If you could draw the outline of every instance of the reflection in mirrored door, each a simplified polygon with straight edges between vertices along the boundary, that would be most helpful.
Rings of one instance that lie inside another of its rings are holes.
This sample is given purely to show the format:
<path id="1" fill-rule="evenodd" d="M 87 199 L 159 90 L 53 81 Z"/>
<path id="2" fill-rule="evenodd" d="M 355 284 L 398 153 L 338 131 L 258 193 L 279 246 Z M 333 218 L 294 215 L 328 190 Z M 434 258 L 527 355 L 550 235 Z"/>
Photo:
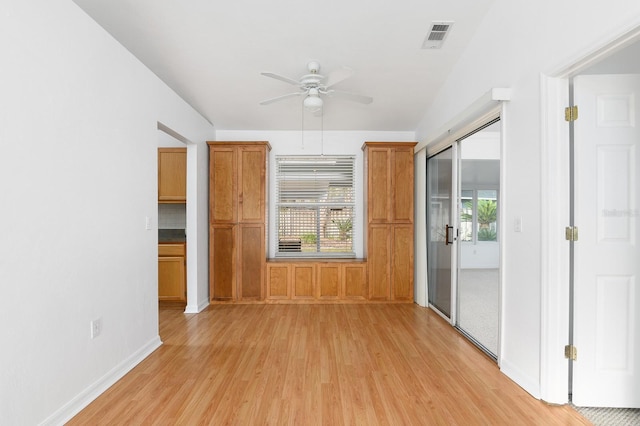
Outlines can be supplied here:
<path id="1" fill-rule="evenodd" d="M 452 250 L 455 236 L 452 217 L 453 163 L 453 149 L 449 148 L 427 160 L 427 194 L 428 210 L 427 219 L 428 241 L 427 251 L 429 304 L 447 317 L 451 317 Z"/>
<path id="2" fill-rule="evenodd" d="M 499 292 L 500 260 L 499 231 L 500 175 L 500 132 L 499 121 L 459 141 L 458 149 L 459 159 L 459 223 L 456 326 L 491 356 L 497 359 L 498 345 L 500 296 Z"/>

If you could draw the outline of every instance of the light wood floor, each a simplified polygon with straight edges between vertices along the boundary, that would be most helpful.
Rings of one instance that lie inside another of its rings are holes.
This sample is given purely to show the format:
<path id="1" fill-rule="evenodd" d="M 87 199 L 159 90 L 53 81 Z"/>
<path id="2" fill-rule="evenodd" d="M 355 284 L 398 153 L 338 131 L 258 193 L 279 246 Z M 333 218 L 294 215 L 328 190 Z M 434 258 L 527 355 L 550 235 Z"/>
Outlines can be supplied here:
<path id="1" fill-rule="evenodd" d="M 179 309 L 163 308 L 160 313 L 160 335 L 165 344 L 156 351 L 73 419 L 69 425 L 157 424 L 162 425 L 230 424 L 237 425 L 586 425 L 591 424 L 569 406 L 550 406 L 533 398 L 501 373 L 495 363 L 469 343 L 432 311 L 412 304 L 370 305 L 213 305 L 199 315 L 185 315 Z"/>

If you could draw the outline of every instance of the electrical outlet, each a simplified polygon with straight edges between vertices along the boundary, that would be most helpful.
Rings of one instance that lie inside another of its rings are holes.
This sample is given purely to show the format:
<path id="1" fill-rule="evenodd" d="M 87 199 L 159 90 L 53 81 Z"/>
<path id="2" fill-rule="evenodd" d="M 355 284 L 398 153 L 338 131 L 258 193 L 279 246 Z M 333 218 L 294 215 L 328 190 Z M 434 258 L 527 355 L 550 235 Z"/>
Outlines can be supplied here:
<path id="1" fill-rule="evenodd" d="M 102 330 L 102 320 L 103 319 L 99 318 L 90 322 L 91 338 L 92 339 L 94 339 L 100 335 Z"/>
<path id="2" fill-rule="evenodd" d="M 145 219 L 145 229 L 147 230 L 151 230 L 151 217 L 146 216 Z"/>

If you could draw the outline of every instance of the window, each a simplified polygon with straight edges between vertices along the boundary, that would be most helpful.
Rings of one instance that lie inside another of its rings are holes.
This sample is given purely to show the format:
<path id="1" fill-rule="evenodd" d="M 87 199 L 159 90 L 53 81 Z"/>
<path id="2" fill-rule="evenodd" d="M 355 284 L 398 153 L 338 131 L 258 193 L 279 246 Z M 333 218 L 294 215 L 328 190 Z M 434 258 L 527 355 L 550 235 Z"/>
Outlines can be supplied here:
<path id="1" fill-rule="evenodd" d="M 460 226 L 460 240 L 469 242 L 484 241 L 497 241 L 497 197 L 498 195 L 496 190 L 461 190 L 461 197 Z"/>
<path id="2" fill-rule="evenodd" d="M 292 257 L 353 257 L 353 227 L 355 208 L 354 173 L 355 157 L 351 156 L 276 156 L 277 216 L 278 244 L 276 255 Z"/>

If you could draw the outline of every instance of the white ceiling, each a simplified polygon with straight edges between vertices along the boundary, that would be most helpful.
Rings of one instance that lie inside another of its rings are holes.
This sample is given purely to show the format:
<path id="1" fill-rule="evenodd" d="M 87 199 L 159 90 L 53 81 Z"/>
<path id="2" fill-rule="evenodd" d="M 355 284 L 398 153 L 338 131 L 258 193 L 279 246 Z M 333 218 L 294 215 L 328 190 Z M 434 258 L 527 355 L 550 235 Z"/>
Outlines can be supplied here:
<path id="1" fill-rule="evenodd" d="M 334 88 L 374 97 L 373 103 L 365 105 L 338 98 L 326 98 L 323 119 L 305 113 L 305 127 L 322 125 L 325 130 L 412 131 L 416 129 L 435 94 L 458 59 L 493 0 L 444 1 L 440 0 L 326 0 L 321 2 L 302 0 L 108 0 L 73 0 L 86 12 L 217 128 L 225 130 L 300 130 L 302 118 L 302 96 L 263 106 L 260 101 L 294 91 L 297 87 L 261 75 L 260 72 L 272 72 L 296 79 L 307 73 L 306 65 L 311 59 L 320 62 L 323 76 L 345 65 L 355 71 L 355 75 Z M 433 21 L 455 21 L 442 49 L 426 50 L 421 47 Z"/>

